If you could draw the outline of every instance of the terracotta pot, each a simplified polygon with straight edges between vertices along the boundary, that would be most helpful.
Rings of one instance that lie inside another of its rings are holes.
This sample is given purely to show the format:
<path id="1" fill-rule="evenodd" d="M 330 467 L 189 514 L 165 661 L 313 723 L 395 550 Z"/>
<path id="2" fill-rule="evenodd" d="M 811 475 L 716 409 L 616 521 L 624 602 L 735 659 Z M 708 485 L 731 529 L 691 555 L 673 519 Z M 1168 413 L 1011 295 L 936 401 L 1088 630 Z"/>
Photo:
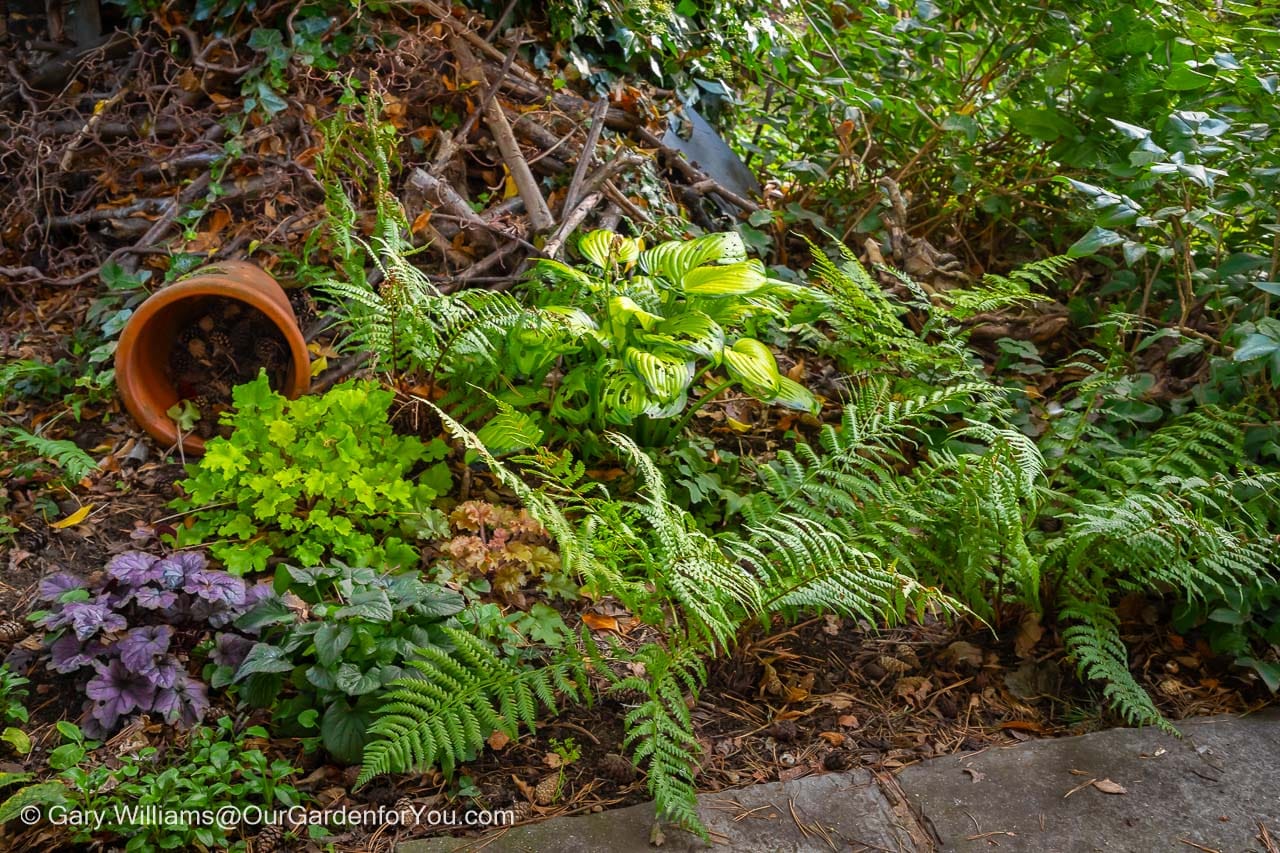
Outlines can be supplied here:
<path id="1" fill-rule="evenodd" d="M 257 310 L 279 329 L 291 353 L 284 389 L 276 389 L 292 400 L 308 390 L 310 379 L 310 361 L 305 339 L 283 288 L 268 274 L 249 262 L 229 261 L 205 267 L 153 294 L 136 309 L 123 330 L 115 356 L 116 384 L 129 412 L 164 450 L 176 445 L 180 436 L 176 423 L 165 413 L 181 399 L 167 372 L 168 358 L 177 336 L 192 318 L 204 312 L 209 298 L 228 298 L 238 300 Z M 203 454 L 204 440 L 189 434 L 182 436 L 182 446 L 186 455 Z"/>

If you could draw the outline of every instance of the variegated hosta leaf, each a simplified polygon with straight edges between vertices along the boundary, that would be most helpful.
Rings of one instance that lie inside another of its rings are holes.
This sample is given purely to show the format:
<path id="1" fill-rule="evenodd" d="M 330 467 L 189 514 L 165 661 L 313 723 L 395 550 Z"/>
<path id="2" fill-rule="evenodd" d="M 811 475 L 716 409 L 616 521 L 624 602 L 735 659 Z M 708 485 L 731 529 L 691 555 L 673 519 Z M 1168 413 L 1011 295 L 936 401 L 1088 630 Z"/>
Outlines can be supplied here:
<path id="1" fill-rule="evenodd" d="M 607 306 L 607 312 L 611 322 L 624 326 L 633 316 L 646 331 L 652 329 L 665 318 L 644 310 L 634 300 L 626 296 L 617 296 L 610 299 Z"/>
<path id="2" fill-rule="evenodd" d="M 809 389 L 785 376 L 780 376 L 778 392 L 774 398 L 768 401 L 794 409 L 809 412 L 816 415 L 820 412 L 821 404 L 817 397 Z"/>
<path id="3" fill-rule="evenodd" d="M 578 248 L 581 254 L 598 267 L 605 269 L 615 262 L 622 265 L 628 265 L 635 262 L 640 254 L 640 241 L 633 238 L 628 238 L 608 230 L 593 230 L 579 239 Z"/>
<path id="4" fill-rule="evenodd" d="M 667 356 L 662 356 L 632 347 L 624 352 L 623 359 L 628 369 L 643 380 L 650 392 L 664 402 L 673 398 L 686 388 L 693 376 L 694 364 Z"/>
<path id="5" fill-rule="evenodd" d="M 685 410 L 688 400 L 687 389 L 679 394 L 669 402 L 651 401 L 649 407 L 645 409 L 644 414 L 651 418 L 658 419 L 678 416 Z"/>
<path id="6" fill-rule="evenodd" d="M 755 259 L 732 264 L 717 266 L 701 266 L 686 273 L 681 282 L 682 289 L 687 295 L 709 297 L 738 296 L 751 294 L 765 286 L 768 280 L 762 264 Z"/>
<path id="7" fill-rule="evenodd" d="M 615 369 L 607 376 L 602 391 L 602 405 L 605 411 L 605 419 L 611 424 L 629 424 L 648 409 L 652 402 L 645 383 L 631 372 L 623 369 Z"/>
<path id="8" fill-rule="evenodd" d="M 680 282 L 688 272 L 704 264 L 731 263 L 746 259 L 746 248 L 741 238 L 736 232 L 724 232 L 704 236 L 690 241 L 671 241 L 660 244 L 640 254 L 641 269 L 652 275 L 661 276 L 673 282 Z"/>
<path id="9" fill-rule="evenodd" d="M 718 364 L 724 347 L 725 335 L 722 327 L 703 312 L 691 310 L 665 320 L 657 325 L 656 330 L 659 334 L 667 336 L 677 345 L 691 353 L 709 358 Z"/>
<path id="10" fill-rule="evenodd" d="M 755 339 L 745 338 L 739 340 L 730 348 L 724 351 L 724 363 L 730 375 L 741 382 L 753 396 L 758 396 L 764 399 L 771 399 L 778 394 L 782 378 L 779 373 L 774 356 L 765 344 Z"/>
<path id="11" fill-rule="evenodd" d="M 560 321 L 565 331 L 576 337 L 595 331 L 599 328 L 595 321 L 581 309 L 569 306 L 558 306 L 552 305 L 540 310 Z"/>
<path id="12" fill-rule="evenodd" d="M 593 278 L 584 272 L 561 262 L 548 259 L 540 259 L 534 264 L 533 271 L 535 277 L 555 281 L 565 281 L 583 285 L 592 286 L 597 284 Z"/>
<path id="13" fill-rule="evenodd" d="M 541 314 L 531 312 L 510 328 L 507 334 L 507 357 L 511 364 L 520 375 L 532 375 L 563 351 L 562 340 L 562 332 L 556 325 Z"/>
<path id="14" fill-rule="evenodd" d="M 580 366 L 570 371 L 562 380 L 552 400 L 550 414 L 553 419 L 576 425 L 584 424 L 591 416 L 590 405 L 593 393 L 592 388 L 597 366 L 592 364 Z"/>

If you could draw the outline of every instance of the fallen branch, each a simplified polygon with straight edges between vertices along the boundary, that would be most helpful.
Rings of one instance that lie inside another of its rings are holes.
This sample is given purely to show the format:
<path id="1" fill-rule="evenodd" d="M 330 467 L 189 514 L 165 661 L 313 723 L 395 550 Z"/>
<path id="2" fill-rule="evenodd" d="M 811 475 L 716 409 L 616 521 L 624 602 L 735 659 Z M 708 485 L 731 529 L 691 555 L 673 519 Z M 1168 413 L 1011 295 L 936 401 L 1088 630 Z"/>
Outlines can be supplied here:
<path id="1" fill-rule="evenodd" d="M 581 203 L 568 214 L 560 224 L 553 235 L 549 238 L 544 246 L 543 251 L 552 258 L 557 258 L 565 241 L 577 228 L 603 198 L 602 194 L 597 192 L 585 197 Z"/>
<path id="2" fill-rule="evenodd" d="M 572 211 L 582 189 L 582 185 L 587 173 L 602 131 L 604 118 L 608 108 L 608 103 L 606 99 L 602 98 L 596 102 L 587 138 L 581 151 L 563 203 L 562 211 Z"/>
<path id="3" fill-rule="evenodd" d="M 548 230 L 554 225 L 554 220 L 527 162 L 523 156 L 502 108 L 499 104 L 491 102 L 484 111 L 485 121 L 497 144 L 506 165 L 524 202 L 533 230 L 540 232 Z M 463 74 L 470 79 L 478 81 L 485 80 L 483 69 L 463 39 L 455 35 L 450 38 L 450 44 L 460 64 Z M 481 40 L 488 48 L 488 43 Z"/>

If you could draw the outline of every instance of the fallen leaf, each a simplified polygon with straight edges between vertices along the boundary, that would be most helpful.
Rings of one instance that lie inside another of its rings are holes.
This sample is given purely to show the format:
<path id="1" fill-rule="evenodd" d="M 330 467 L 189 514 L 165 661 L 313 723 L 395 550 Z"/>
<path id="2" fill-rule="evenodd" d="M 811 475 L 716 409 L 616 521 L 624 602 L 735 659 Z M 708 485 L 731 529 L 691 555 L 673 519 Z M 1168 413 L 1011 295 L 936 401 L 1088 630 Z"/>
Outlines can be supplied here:
<path id="1" fill-rule="evenodd" d="M 858 719 L 855 715 L 848 714 L 837 717 L 837 722 L 841 727 L 850 728 L 856 728 L 860 724 Z"/>
<path id="2" fill-rule="evenodd" d="M 549 752 L 544 755 L 543 761 L 545 765 L 550 768 L 555 769 L 559 768 L 562 764 L 563 760 L 560 754 L 555 752 Z"/>
<path id="3" fill-rule="evenodd" d="M 496 751 L 502 750 L 510 741 L 510 737 L 504 732 L 500 730 L 495 730 L 490 735 L 487 740 L 489 747 Z"/>
<path id="4" fill-rule="evenodd" d="M 1040 622 L 1040 615 L 1029 610 L 1024 615 L 1020 623 L 1018 632 L 1015 642 L 1015 653 L 1020 658 L 1026 658 L 1030 656 L 1033 649 L 1038 644 L 1044 633 L 1044 629 Z"/>
<path id="5" fill-rule="evenodd" d="M 1107 778 L 1099 780 L 1094 780 L 1092 784 L 1094 788 L 1106 794 L 1119 795 L 1128 794 L 1127 788 Z"/>
<path id="6" fill-rule="evenodd" d="M 605 616 L 589 612 L 582 615 L 583 622 L 590 628 L 597 631 L 608 631 L 619 632 L 619 626 L 617 620 L 611 616 Z"/>
<path id="7" fill-rule="evenodd" d="M 981 667 L 983 663 L 983 652 L 975 645 L 965 641 L 957 641 L 950 644 L 944 652 L 944 657 L 956 663 L 964 663 L 974 667 Z"/>
<path id="8" fill-rule="evenodd" d="M 83 522 L 88 516 L 93 508 L 94 504 L 86 504 L 64 518 L 51 524 L 50 527 L 57 529 L 63 529 L 75 526 Z"/>
<path id="9" fill-rule="evenodd" d="M 429 223 L 433 214 L 433 210 L 427 208 L 415 218 L 410 228 L 411 233 L 416 234 L 425 229 Z"/>
<path id="10" fill-rule="evenodd" d="M 844 743 L 845 737 L 842 733 L 828 731 L 819 733 L 819 737 L 833 746 L 838 747 Z"/>

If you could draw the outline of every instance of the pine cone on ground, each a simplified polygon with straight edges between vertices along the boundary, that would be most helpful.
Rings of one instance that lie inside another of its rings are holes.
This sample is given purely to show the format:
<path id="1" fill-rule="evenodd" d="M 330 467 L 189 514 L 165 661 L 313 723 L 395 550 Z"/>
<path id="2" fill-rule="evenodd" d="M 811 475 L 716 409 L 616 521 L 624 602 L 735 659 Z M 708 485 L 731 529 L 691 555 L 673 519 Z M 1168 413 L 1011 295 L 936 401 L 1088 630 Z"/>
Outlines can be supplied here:
<path id="1" fill-rule="evenodd" d="M 254 345 L 254 353 L 260 364 L 272 370 L 280 366 L 283 362 L 283 356 L 279 343 L 269 338 L 259 338 Z"/>
<path id="2" fill-rule="evenodd" d="M 401 827 L 410 827 L 414 825 L 415 817 L 414 802 L 409 796 L 402 796 L 396 800 L 393 809 L 399 816 Z"/>
<path id="3" fill-rule="evenodd" d="M 602 776 L 620 785 L 627 785 L 634 781 L 638 774 L 634 764 L 624 756 L 614 753 L 608 753 L 602 760 L 599 767 L 599 771 Z"/>
<path id="4" fill-rule="evenodd" d="M 512 814 L 512 822 L 517 823 L 522 822 L 532 816 L 532 805 L 526 801 L 518 801 L 508 808 Z"/>
<path id="5" fill-rule="evenodd" d="M 560 787 L 561 778 L 559 773 L 553 773 L 540 780 L 534 789 L 534 797 L 536 804 L 544 806 L 551 805 L 557 800 Z"/>
<path id="6" fill-rule="evenodd" d="M 0 643 L 14 643 L 26 637 L 30 632 L 30 628 L 28 624 L 17 620 L 5 620 L 0 623 Z"/>
<path id="7" fill-rule="evenodd" d="M 250 349 L 255 339 L 253 323 L 250 319 L 246 318 L 238 321 L 232 326 L 230 334 L 230 341 L 233 351 L 240 353 Z"/>
<path id="8" fill-rule="evenodd" d="M 798 728 L 796 724 L 793 720 L 777 720 L 773 724 L 766 732 L 777 741 L 784 743 L 789 743 L 794 742 L 798 734 Z"/>
<path id="9" fill-rule="evenodd" d="M 285 848 L 286 838 L 286 833 L 284 828 L 278 824 L 269 824 L 261 828 L 253 840 L 253 853 L 275 853 Z"/>

